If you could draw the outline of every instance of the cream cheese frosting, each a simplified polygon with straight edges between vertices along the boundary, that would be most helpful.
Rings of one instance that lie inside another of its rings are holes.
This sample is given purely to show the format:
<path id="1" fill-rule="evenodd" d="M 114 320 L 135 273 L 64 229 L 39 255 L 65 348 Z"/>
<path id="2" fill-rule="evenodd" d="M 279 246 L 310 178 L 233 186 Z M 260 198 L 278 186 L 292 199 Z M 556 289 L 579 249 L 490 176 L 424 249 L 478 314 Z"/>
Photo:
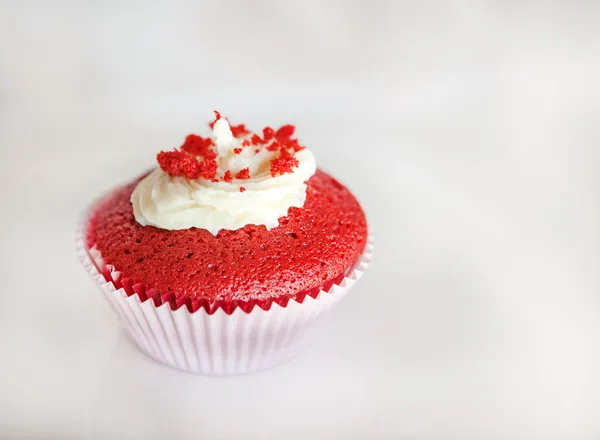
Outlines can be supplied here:
<path id="1" fill-rule="evenodd" d="M 227 120 L 220 118 L 213 125 L 213 137 L 216 148 L 218 168 L 217 175 L 222 177 L 228 169 L 233 176 L 247 168 L 251 177 L 244 179 L 232 177 L 231 181 L 204 178 L 190 179 L 184 176 L 173 176 L 158 167 L 139 182 L 130 197 L 136 221 L 144 226 L 149 225 L 168 230 L 188 229 L 193 227 L 205 229 L 215 235 L 222 229 L 235 230 L 250 224 L 263 225 L 269 230 L 279 225 L 278 218 L 286 216 L 290 207 L 303 207 L 307 188 L 306 182 L 316 171 L 316 161 L 311 151 L 305 148 L 295 152 L 294 157 L 299 163 L 292 172 L 273 176 L 270 171 L 270 164 L 280 153 L 264 148 L 257 148 L 241 145 L 245 140 L 248 144 L 249 135 L 235 138 Z"/>

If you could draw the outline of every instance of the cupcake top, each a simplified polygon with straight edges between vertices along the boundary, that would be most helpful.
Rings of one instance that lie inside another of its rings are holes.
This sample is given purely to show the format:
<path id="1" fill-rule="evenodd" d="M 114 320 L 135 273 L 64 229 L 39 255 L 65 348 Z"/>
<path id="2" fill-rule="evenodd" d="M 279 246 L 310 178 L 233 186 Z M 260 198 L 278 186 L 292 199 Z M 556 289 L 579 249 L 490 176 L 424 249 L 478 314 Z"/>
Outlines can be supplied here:
<path id="1" fill-rule="evenodd" d="M 320 290 L 339 282 L 352 268 L 364 250 L 367 239 L 367 226 L 364 213 L 354 196 L 337 180 L 316 168 L 314 156 L 293 137 L 294 127 L 288 124 L 276 130 L 267 127 L 259 134 L 253 134 L 243 125 L 232 126 L 218 114 L 212 125 L 214 138 L 189 135 L 180 149 L 157 154 L 158 168 L 115 190 L 95 207 L 88 231 L 88 245 L 105 274 L 126 291 L 168 302 L 177 308 L 185 303 L 192 312 L 201 306 L 213 312 L 218 306 L 230 311 L 239 305 L 247 311 L 257 304 L 267 309 L 272 301 L 282 304 L 293 298 L 300 301 L 307 295 L 316 296 Z"/>
<path id="2" fill-rule="evenodd" d="M 230 126 L 227 120 L 215 112 L 216 118 L 212 125 L 214 138 L 205 138 L 191 133 L 179 150 L 159 153 L 157 159 L 160 166 L 141 181 L 132 193 L 131 200 L 136 220 L 143 226 L 149 225 L 168 230 L 188 229 L 192 227 L 205 229 L 215 235 L 222 229 L 235 230 L 249 224 L 264 225 L 268 230 L 277 227 L 279 218 L 286 215 L 290 207 L 302 207 L 306 197 L 306 181 L 316 172 L 316 163 L 313 154 L 293 137 L 295 129 L 293 125 L 286 125 L 276 130 L 266 126 L 261 135 L 249 132 L 244 125 Z"/>

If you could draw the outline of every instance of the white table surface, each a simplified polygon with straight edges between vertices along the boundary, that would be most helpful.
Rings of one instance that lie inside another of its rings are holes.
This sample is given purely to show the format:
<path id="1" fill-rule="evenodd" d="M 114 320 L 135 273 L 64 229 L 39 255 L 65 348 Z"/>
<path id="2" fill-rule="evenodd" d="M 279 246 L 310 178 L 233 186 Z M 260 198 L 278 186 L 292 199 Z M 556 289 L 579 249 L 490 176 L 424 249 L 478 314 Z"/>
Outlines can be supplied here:
<path id="1" fill-rule="evenodd" d="M 600 163 L 600 5 L 596 2 L 414 2 L 354 1 L 298 2 L 276 1 L 157 4 L 150 2 L 0 2 L 0 296 L 0 436 L 38 438 L 244 438 L 591 439 L 600 437 L 599 167 Z M 313 149 L 321 165 L 349 185 L 361 200 L 377 237 L 374 263 L 354 291 L 323 321 L 318 341 L 303 355 L 288 365 L 258 374 L 228 378 L 209 378 L 180 373 L 154 363 L 134 348 L 76 260 L 72 237 L 78 212 L 96 195 L 150 167 L 156 151 L 177 145 L 186 133 L 202 130 L 213 108 L 253 126 L 295 122 L 301 139 Z"/>

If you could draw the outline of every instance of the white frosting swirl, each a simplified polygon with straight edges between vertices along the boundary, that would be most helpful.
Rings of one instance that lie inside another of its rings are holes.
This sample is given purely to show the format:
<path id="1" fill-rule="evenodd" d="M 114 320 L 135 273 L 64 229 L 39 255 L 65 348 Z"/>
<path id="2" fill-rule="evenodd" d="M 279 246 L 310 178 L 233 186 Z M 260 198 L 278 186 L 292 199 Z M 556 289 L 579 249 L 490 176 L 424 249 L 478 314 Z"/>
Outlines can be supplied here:
<path id="1" fill-rule="evenodd" d="M 249 224 L 264 225 L 269 229 L 277 227 L 279 218 L 286 215 L 290 207 L 302 207 L 305 201 L 307 186 L 305 182 L 316 172 L 316 162 L 312 153 L 306 148 L 294 154 L 300 165 L 291 172 L 273 177 L 270 173 L 270 161 L 279 154 L 262 148 L 256 154 L 256 147 L 251 146 L 244 147 L 239 155 L 233 152 L 234 148 L 241 148 L 242 139 L 235 139 L 226 120 L 222 118 L 215 123 L 214 132 L 219 167 L 218 176 L 222 176 L 227 169 L 234 175 L 244 168 L 249 168 L 251 178 L 242 180 L 234 178 L 230 183 L 220 180 L 216 182 L 202 178 L 191 180 L 183 176 L 173 177 L 160 168 L 155 169 L 137 185 L 131 196 L 135 219 L 142 225 L 150 225 L 163 229 L 172 230 L 187 229 L 193 227 L 205 229 L 215 235 L 222 229 L 235 230 Z M 245 191 L 241 192 L 239 187 L 244 187 Z"/>

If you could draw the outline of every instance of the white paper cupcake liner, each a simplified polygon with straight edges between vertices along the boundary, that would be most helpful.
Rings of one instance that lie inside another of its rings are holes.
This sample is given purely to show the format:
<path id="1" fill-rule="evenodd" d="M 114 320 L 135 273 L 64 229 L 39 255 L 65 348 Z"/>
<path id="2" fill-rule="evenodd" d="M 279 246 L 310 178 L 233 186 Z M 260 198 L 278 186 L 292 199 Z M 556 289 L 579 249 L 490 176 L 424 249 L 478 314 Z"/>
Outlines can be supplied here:
<path id="1" fill-rule="evenodd" d="M 307 295 L 301 303 L 291 299 L 285 307 L 273 302 L 268 311 L 256 306 L 248 313 L 238 307 L 229 316 L 221 307 L 210 315 L 203 307 L 191 313 L 185 305 L 173 311 L 167 302 L 157 307 L 152 299 L 142 302 L 137 294 L 128 296 L 123 288 L 117 289 L 112 282 L 107 282 L 96 264 L 101 261 L 100 252 L 87 250 L 85 236 L 91 211 L 87 210 L 83 215 L 76 232 L 77 254 L 83 266 L 117 314 L 125 330 L 141 350 L 155 360 L 168 366 L 193 373 L 223 375 L 238 374 L 260 370 L 282 363 L 298 354 L 310 336 L 317 319 L 334 304 L 344 297 L 363 274 L 371 259 L 373 248 L 373 237 L 369 236 L 365 250 L 353 268 L 339 284 L 334 284 L 328 292 L 321 290 L 315 298 Z"/>

